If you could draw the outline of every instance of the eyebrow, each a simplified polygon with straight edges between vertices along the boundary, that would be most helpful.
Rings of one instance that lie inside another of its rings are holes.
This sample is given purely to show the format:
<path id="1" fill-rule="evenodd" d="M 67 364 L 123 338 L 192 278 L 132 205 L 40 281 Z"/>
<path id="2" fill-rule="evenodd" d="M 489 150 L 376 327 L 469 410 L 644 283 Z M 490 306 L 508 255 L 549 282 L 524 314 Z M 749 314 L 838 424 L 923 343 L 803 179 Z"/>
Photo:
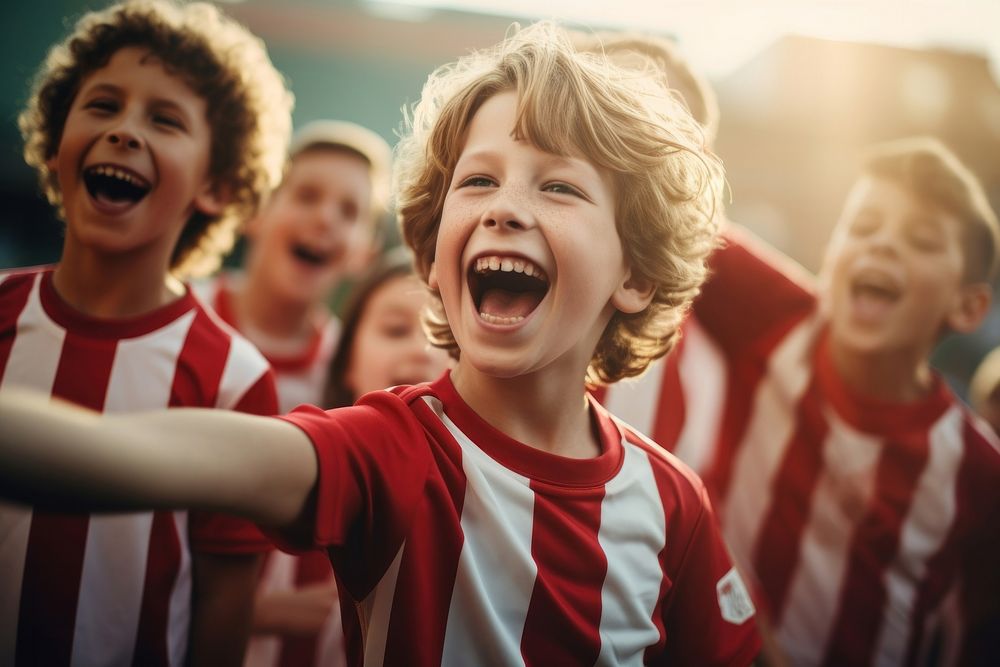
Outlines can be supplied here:
<path id="1" fill-rule="evenodd" d="M 600 170 L 588 160 L 584 158 L 557 155 L 537 149 L 544 155 L 545 167 L 553 168 L 582 169 L 592 173 L 595 177 L 600 178 Z M 468 153 L 463 153 L 459 158 L 458 162 L 477 160 L 488 162 L 495 161 L 502 157 L 503 152 L 487 148 Z"/>

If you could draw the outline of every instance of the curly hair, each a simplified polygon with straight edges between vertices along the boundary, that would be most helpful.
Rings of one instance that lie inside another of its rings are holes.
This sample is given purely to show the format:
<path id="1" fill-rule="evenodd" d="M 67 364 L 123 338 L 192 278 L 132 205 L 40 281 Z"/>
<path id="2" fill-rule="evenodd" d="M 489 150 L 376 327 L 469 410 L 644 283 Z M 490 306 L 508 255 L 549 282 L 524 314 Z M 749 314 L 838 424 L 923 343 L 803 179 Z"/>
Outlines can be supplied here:
<path id="1" fill-rule="evenodd" d="M 408 131 L 397 146 L 395 169 L 396 205 L 404 239 L 414 251 L 417 272 L 426 282 L 432 262 L 445 196 L 470 123 L 477 110 L 489 97 L 504 91 L 516 91 L 519 98 L 515 132 L 543 151 L 563 156 L 580 154 L 612 175 L 616 194 L 616 228 L 632 272 L 656 287 L 651 304 L 638 314 L 614 313 L 589 363 L 586 380 L 595 385 L 641 374 L 652 361 L 666 354 L 677 341 L 679 324 L 706 276 L 706 259 L 717 243 L 719 200 L 725 182 L 721 162 L 706 148 L 702 129 L 664 84 L 662 74 L 619 66 L 600 53 L 578 53 L 564 30 L 546 21 L 513 32 L 493 50 L 475 52 L 432 72 L 407 122 Z M 460 355 L 437 293 L 423 315 L 430 341 Z"/>
<path id="2" fill-rule="evenodd" d="M 206 101 L 211 137 L 209 177 L 214 187 L 227 195 L 228 202 L 221 214 L 213 217 L 196 211 L 186 223 L 171 257 L 171 270 L 180 277 L 204 274 L 217 267 L 223 255 L 231 249 L 239 222 L 250 217 L 263 198 L 280 180 L 291 124 L 292 95 L 270 61 L 263 42 L 209 3 L 179 4 L 171 0 L 128 0 L 82 16 L 66 39 L 52 48 L 39 70 L 27 108 L 20 114 L 19 125 L 25 141 L 24 156 L 27 163 L 37 169 L 41 186 L 51 203 L 64 215 L 57 177 L 45 163 L 57 153 L 70 107 L 86 76 L 106 65 L 113 54 L 125 47 L 142 47 L 155 56 L 171 74 L 178 76 Z"/>

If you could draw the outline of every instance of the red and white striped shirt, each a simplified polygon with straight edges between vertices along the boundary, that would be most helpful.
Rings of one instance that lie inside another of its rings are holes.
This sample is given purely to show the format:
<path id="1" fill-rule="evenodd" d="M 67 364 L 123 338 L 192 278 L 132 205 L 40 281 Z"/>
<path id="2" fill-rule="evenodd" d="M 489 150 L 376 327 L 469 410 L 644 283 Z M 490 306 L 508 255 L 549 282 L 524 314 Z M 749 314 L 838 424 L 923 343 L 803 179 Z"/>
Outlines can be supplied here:
<path id="1" fill-rule="evenodd" d="M 625 420 L 664 442 L 702 474 L 719 513 L 725 537 L 743 571 L 752 575 L 757 601 L 767 608 L 779 642 L 794 665 L 922 664 L 935 651 L 948 661 L 986 659 L 974 642 L 986 640 L 984 628 L 996 622 L 1000 592 L 996 565 L 1000 558 L 1000 443 L 951 393 L 939 378 L 928 398 L 907 405 L 871 401 L 850 392 L 830 363 L 825 322 L 818 312 L 810 278 L 735 231 L 728 245 L 712 258 L 713 275 L 696 304 L 681 347 L 636 383 L 611 386 L 603 400 L 610 410 L 621 409 Z M 953 589 L 958 591 L 960 618 L 967 632 L 964 647 L 931 646 L 942 621 L 946 597 Z"/>
<path id="2" fill-rule="evenodd" d="M 258 348 L 268 361 L 275 373 L 280 412 L 287 413 L 299 405 L 308 404 L 321 406 L 330 364 L 340 336 L 340 320 L 331 314 L 323 326 L 316 331 L 304 350 L 294 354 L 280 354 L 260 344 Z M 241 287 L 243 276 L 239 272 L 221 274 L 208 280 L 196 282 L 192 287 L 198 296 L 213 309 L 227 324 L 246 335 L 238 320 L 233 302 L 235 290 Z"/>
<path id="3" fill-rule="evenodd" d="M 295 355 L 279 355 L 259 347 L 275 372 L 280 412 L 288 412 L 302 404 L 321 406 L 330 365 L 340 334 L 340 321 L 331 315 L 325 326 L 317 330 L 304 351 Z M 325 623 L 316 635 L 291 637 L 268 635 L 251 636 L 243 667 L 340 667 L 345 665 L 344 642 L 339 605 L 335 603 Z M 334 579 L 329 560 L 322 551 L 314 551 L 296 555 L 272 549 L 266 556 L 260 575 L 258 594 L 288 591 Z M 243 274 L 227 273 L 194 284 L 193 289 L 229 325 L 240 330 L 233 301 L 236 289 L 242 288 Z"/>
<path id="4" fill-rule="evenodd" d="M 190 512 L 158 512 L 111 515 L 65 515 L 0 504 L 0 663 L 15 665 L 182 665 L 186 657 L 191 600 L 191 550 L 215 553 L 253 553 L 268 549 L 268 543 L 251 523 L 220 515 Z M 81 314 L 64 303 L 52 287 L 52 270 L 29 270 L 0 275 L 0 387 L 30 387 L 101 412 L 119 412 L 179 406 L 217 407 L 273 415 L 277 407 L 272 373 L 258 351 L 203 307 L 191 293 L 147 315 L 123 320 L 100 320 Z"/>
<path id="5" fill-rule="evenodd" d="M 344 609 L 357 609 L 357 615 L 345 613 L 350 663 L 374 665 L 748 664 L 760 649 L 749 596 L 726 554 L 702 483 L 683 464 L 651 442 L 624 428 L 593 401 L 592 413 L 603 451 L 597 458 L 579 460 L 556 456 L 513 440 L 488 425 L 461 400 L 447 374 L 434 383 L 367 394 L 355 407 L 326 411 L 304 407 L 285 417 L 309 434 L 319 457 L 319 479 L 312 536 L 304 542 L 327 547 L 336 572 Z"/>

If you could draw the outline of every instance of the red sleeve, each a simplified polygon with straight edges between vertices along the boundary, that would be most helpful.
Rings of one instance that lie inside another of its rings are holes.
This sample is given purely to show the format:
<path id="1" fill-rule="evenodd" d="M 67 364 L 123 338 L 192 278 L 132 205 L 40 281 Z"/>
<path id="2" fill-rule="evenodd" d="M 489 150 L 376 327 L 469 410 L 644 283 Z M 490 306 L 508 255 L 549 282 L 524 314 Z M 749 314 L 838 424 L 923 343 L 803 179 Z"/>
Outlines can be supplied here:
<path id="1" fill-rule="evenodd" d="M 693 305 L 693 311 L 699 322 L 729 357 L 738 356 L 749 347 L 781 336 L 793 325 L 815 309 L 814 279 L 801 267 L 742 228 L 730 225 L 723 234 L 724 245 L 713 254 L 709 261 L 710 275 Z"/>
<path id="2" fill-rule="evenodd" d="M 760 651 L 761 644 L 754 619 L 754 608 L 747 589 L 732 563 L 722 539 L 704 488 L 700 487 L 703 509 L 695 524 L 690 542 L 674 575 L 673 584 L 663 605 L 663 622 L 667 634 L 663 653 L 658 656 L 657 664 L 707 666 L 711 665 L 742 666 L 750 664 Z"/>
<path id="3" fill-rule="evenodd" d="M 191 511 L 189 515 L 189 532 L 192 549 L 199 552 L 218 554 L 244 554 L 265 552 L 271 549 L 272 545 L 255 524 L 247 520 L 229 515 L 211 512 Z M 269 369 L 247 390 L 234 407 L 237 411 L 266 416 L 275 415 L 278 411 L 278 406 L 274 373 Z"/>
<path id="4" fill-rule="evenodd" d="M 408 531 L 414 511 L 420 506 L 425 482 L 432 463 L 431 451 L 424 429 L 405 402 L 393 393 L 380 391 L 365 396 L 353 407 L 325 411 L 312 406 L 302 406 L 283 418 L 301 428 L 313 442 L 318 462 L 318 482 L 313 494 L 314 504 L 306 513 L 307 533 L 302 528 L 277 536 L 278 543 L 296 550 L 316 545 L 328 549 L 341 579 L 356 599 L 361 599 L 394 558 Z"/>

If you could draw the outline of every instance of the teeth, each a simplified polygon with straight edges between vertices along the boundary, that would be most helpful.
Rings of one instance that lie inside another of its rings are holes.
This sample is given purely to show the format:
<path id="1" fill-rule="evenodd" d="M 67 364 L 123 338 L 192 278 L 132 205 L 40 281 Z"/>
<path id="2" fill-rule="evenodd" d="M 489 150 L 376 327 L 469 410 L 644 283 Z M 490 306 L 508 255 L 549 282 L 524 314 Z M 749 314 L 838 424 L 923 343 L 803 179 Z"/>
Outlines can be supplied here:
<path id="1" fill-rule="evenodd" d="M 484 273 L 488 271 L 515 272 L 537 277 L 542 280 L 547 280 L 544 271 L 528 260 L 520 258 L 511 258 L 496 256 L 478 257 L 475 263 L 475 271 L 478 273 Z"/>
<path id="2" fill-rule="evenodd" d="M 497 316 L 483 312 L 480 312 L 480 318 L 489 323 L 505 325 L 515 324 L 525 319 L 523 316 L 507 317 L 503 317 Z"/>
<path id="3" fill-rule="evenodd" d="M 94 172 L 103 176 L 115 178 L 130 184 L 142 187 L 145 185 L 144 184 L 127 172 L 119 168 L 108 165 L 101 165 L 94 168 Z"/>

